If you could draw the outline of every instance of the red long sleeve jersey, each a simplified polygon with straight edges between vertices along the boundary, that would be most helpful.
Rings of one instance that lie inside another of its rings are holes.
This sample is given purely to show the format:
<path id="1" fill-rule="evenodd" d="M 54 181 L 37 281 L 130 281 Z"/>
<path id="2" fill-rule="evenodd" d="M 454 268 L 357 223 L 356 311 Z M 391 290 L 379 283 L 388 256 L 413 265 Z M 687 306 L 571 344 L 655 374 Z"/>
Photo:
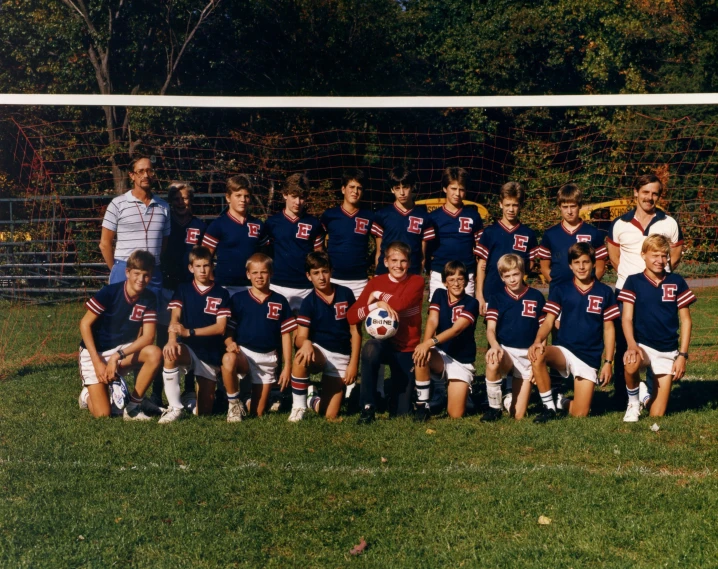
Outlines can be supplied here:
<path id="1" fill-rule="evenodd" d="M 399 315 L 399 327 L 395 336 L 390 339 L 397 351 L 404 352 L 411 352 L 420 343 L 422 318 L 421 311 L 425 284 L 423 278 L 417 275 L 409 275 L 403 280 L 398 283 L 387 274 L 371 278 L 356 303 L 352 305 L 347 314 L 348 322 L 353 325 L 363 321 L 369 313 L 368 306 L 380 300 L 388 303 Z M 371 295 L 374 291 L 379 291 L 382 295 L 377 299 L 369 300 Z"/>

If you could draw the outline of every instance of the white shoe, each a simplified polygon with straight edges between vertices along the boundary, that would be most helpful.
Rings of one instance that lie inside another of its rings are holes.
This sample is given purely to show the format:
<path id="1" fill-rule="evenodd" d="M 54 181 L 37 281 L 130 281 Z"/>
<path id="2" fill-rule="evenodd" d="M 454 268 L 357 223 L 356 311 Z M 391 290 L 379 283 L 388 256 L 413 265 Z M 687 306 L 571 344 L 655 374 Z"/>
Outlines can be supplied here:
<path id="1" fill-rule="evenodd" d="M 641 407 L 645 408 L 645 403 L 650 399 L 650 395 L 647 384 L 644 382 L 639 382 L 639 400 Z"/>
<path id="2" fill-rule="evenodd" d="M 270 402 L 269 411 L 273 412 L 277 412 L 280 410 L 282 403 L 282 398 L 280 394 L 276 394 L 272 393 L 270 396 Z"/>
<path id="3" fill-rule="evenodd" d="M 640 403 L 629 403 L 623 421 L 626 422 L 638 422 L 640 414 Z"/>
<path id="4" fill-rule="evenodd" d="M 148 415 L 153 416 L 161 415 L 165 410 L 165 408 L 157 405 L 156 403 L 147 398 L 143 398 L 141 405 L 141 409 L 144 413 Z"/>
<path id="5" fill-rule="evenodd" d="M 304 419 L 307 409 L 306 407 L 298 407 L 292 409 L 288 421 L 295 423 Z"/>
<path id="6" fill-rule="evenodd" d="M 144 413 L 140 405 L 129 405 L 124 408 L 123 415 L 123 419 L 127 421 L 149 421 L 153 418 Z"/>
<path id="7" fill-rule="evenodd" d="M 511 405 L 513 400 L 512 392 L 508 392 L 503 398 L 503 406 L 506 412 L 510 412 Z"/>
<path id="8" fill-rule="evenodd" d="M 197 398 L 195 392 L 184 392 L 181 396 L 181 401 L 185 409 L 192 413 L 193 413 L 196 408 L 197 404 Z"/>
<path id="9" fill-rule="evenodd" d="M 88 409 L 88 405 L 87 400 L 89 396 L 89 391 L 87 387 L 83 387 L 80 394 L 78 398 L 78 404 L 80 409 Z"/>
<path id="10" fill-rule="evenodd" d="M 187 414 L 184 408 L 180 408 L 168 407 L 162 414 L 162 415 L 158 422 L 160 424 L 167 424 L 178 420 L 186 417 Z"/>
<path id="11" fill-rule="evenodd" d="M 247 413 L 245 408 L 242 402 L 238 399 L 236 400 L 230 400 L 228 409 L 227 418 L 227 422 L 232 423 L 241 422 L 243 418 Z"/>
<path id="12" fill-rule="evenodd" d="M 312 397 L 318 395 L 318 391 L 315 385 L 311 383 L 308 387 L 307 392 L 307 398 L 308 402 Z"/>

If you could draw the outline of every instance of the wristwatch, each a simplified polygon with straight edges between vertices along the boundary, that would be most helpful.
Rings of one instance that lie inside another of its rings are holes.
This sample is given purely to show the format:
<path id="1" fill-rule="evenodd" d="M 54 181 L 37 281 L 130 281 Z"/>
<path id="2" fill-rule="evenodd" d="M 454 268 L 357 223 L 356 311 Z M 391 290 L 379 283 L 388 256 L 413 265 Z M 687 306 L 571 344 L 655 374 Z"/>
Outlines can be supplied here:
<path id="1" fill-rule="evenodd" d="M 194 328 L 193 328 L 189 330 L 189 337 L 194 337 L 196 333 Z"/>
<path id="2" fill-rule="evenodd" d="M 438 345 L 439 343 L 439 341 L 437 337 L 435 336 L 431 338 L 434 346 Z"/>
<path id="3" fill-rule="evenodd" d="M 687 361 L 689 357 L 689 354 L 686 352 L 678 352 L 678 356 L 683 356 Z"/>

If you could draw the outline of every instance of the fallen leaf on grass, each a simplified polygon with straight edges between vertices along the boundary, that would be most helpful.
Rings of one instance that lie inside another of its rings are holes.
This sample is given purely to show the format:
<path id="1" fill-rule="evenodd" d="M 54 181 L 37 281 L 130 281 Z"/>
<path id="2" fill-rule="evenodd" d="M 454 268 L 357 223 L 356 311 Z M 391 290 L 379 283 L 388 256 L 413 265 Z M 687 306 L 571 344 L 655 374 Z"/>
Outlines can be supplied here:
<path id="1" fill-rule="evenodd" d="M 165 519 L 164 518 L 163 522 L 168 525 L 171 525 L 173 522 L 173 520 L 169 518 Z"/>
<path id="2" fill-rule="evenodd" d="M 550 525 L 552 522 L 553 521 L 549 518 L 545 516 L 541 515 L 540 517 L 539 515 L 538 521 L 539 525 Z"/>
<path id="3" fill-rule="evenodd" d="M 430 428 L 426 430 L 426 434 L 434 434 L 437 432 L 433 429 L 430 429 Z"/>
<path id="4" fill-rule="evenodd" d="M 381 457 L 381 463 L 387 463 L 388 461 L 388 459 L 384 457 Z"/>
<path id="5" fill-rule="evenodd" d="M 122 521 L 123 518 L 121 517 L 117 517 L 119 518 L 115 518 L 115 520 L 114 520 L 117 525 L 118 522 L 119 524 L 121 520 Z"/>
<path id="6" fill-rule="evenodd" d="M 355 556 L 360 555 L 367 549 L 368 545 L 364 538 L 361 538 L 360 543 L 356 545 L 350 550 L 350 554 Z"/>
<path id="7" fill-rule="evenodd" d="M 77 539 L 80 541 L 85 540 L 85 537 L 83 535 L 79 535 Z"/>
<path id="8" fill-rule="evenodd" d="M 655 422 L 650 428 L 652 432 L 658 432 L 660 428 Z"/>

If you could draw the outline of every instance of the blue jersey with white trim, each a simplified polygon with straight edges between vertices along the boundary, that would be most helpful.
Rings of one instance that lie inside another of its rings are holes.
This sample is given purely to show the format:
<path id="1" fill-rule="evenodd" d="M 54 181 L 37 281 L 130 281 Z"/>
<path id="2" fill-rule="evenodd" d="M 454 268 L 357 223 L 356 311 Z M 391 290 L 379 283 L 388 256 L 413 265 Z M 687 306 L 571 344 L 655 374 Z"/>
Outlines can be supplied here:
<path id="1" fill-rule="evenodd" d="M 173 297 L 168 306 L 168 310 L 181 309 L 180 323 L 187 329 L 198 329 L 214 325 L 221 318 L 227 318 L 231 317 L 230 302 L 230 294 L 222 287 L 214 283 L 203 292 L 198 288 L 196 282 L 181 283 L 175 292 Z M 219 366 L 225 351 L 223 334 L 214 336 L 192 336 L 185 338 L 178 338 L 178 341 L 189 346 L 200 360 L 212 365 Z"/>
<path id="2" fill-rule="evenodd" d="M 367 271 L 370 263 L 368 254 L 370 237 L 374 215 L 370 210 L 360 209 L 350 214 L 341 205 L 327 210 L 321 215 L 321 223 L 328 236 L 327 251 L 333 266 L 332 277 L 343 280 L 359 280 L 367 278 Z"/>
<path id="3" fill-rule="evenodd" d="M 175 290 L 179 284 L 193 281 L 193 274 L 188 270 L 189 260 L 189 254 L 193 247 L 201 244 L 207 225 L 200 219 L 194 216 L 184 225 L 180 224 L 172 217 L 171 222 L 171 229 L 166 248 L 161 256 L 161 267 L 163 275 L 163 289 Z"/>
<path id="4" fill-rule="evenodd" d="M 636 341 L 662 352 L 669 352 L 678 349 L 679 333 L 679 310 L 697 301 L 696 297 L 682 277 L 674 273 L 669 273 L 660 281 L 654 281 L 645 273 L 631 275 L 627 278 L 617 300 L 634 305 L 633 329 Z"/>
<path id="5" fill-rule="evenodd" d="M 497 263 L 500 257 L 506 254 L 516 254 L 523 258 L 526 272 L 528 272 L 532 260 L 538 255 L 538 243 L 535 232 L 526 225 L 519 223 L 512 228 L 508 228 L 500 220 L 484 229 L 479 239 L 477 255 L 486 261 L 486 270 L 483 290 L 483 294 L 485 299 L 501 291 L 505 287 L 497 268 Z"/>
<path id="6" fill-rule="evenodd" d="M 262 301 L 253 294 L 251 289 L 233 295 L 230 302 L 232 315 L 229 325 L 233 332 L 233 336 L 237 344 L 259 353 L 266 353 L 276 350 L 281 354 L 282 342 L 282 334 L 294 331 L 297 326 L 296 321 L 285 297 L 273 291 Z"/>
<path id="7" fill-rule="evenodd" d="M 348 287 L 334 284 L 334 296 L 331 302 L 327 300 L 315 289 L 303 300 L 296 319 L 299 326 L 303 326 L 309 329 L 309 339 L 314 343 L 318 344 L 329 351 L 347 355 L 351 355 L 351 339 L 350 326 L 347 319 L 347 311 L 356 301 L 354 294 Z"/>
<path id="8" fill-rule="evenodd" d="M 395 241 L 406 243 L 411 249 L 409 273 L 420 275 L 423 257 L 422 248 L 422 242 L 434 239 L 435 233 L 427 208 L 423 205 L 415 205 L 412 209 L 404 211 L 398 208 L 395 203 L 380 210 L 375 217 L 372 232 L 375 236 L 382 239 L 380 254 L 375 273 L 379 275 L 389 273 L 384 263 L 384 255 L 386 246 Z"/>
<path id="9" fill-rule="evenodd" d="M 542 292 L 528 286 L 521 294 L 515 295 L 504 286 L 504 290 L 491 296 L 488 301 L 485 320 L 496 322 L 496 336 L 499 344 L 513 348 L 527 349 L 533 344 L 540 326 L 545 318 L 543 311 L 546 302 Z"/>
<path id="10" fill-rule="evenodd" d="M 605 321 L 611 321 L 621 316 L 612 289 L 604 284 L 594 280 L 590 288 L 581 292 L 574 282 L 565 283 L 551 290 L 548 301 L 544 307 L 544 312 L 556 315 L 561 314 L 561 325 L 555 338 L 554 345 L 565 347 L 585 363 L 595 369 L 599 368 L 604 347 L 603 334 L 603 325 Z"/>
<path id="11" fill-rule="evenodd" d="M 448 293 L 445 289 L 437 289 L 432 296 L 429 311 L 438 311 L 439 323 L 435 333 L 438 334 L 453 327 L 458 318 L 466 318 L 471 324 L 457 336 L 439 344 L 439 348 L 458 362 L 473 365 L 476 358 L 476 346 L 475 335 L 476 321 L 479 316 L 479 305 L 477 299 L 466 294 L 451 304 Z"/>
<path id="12" fill-rule="evenodd" d="M 456 260 L 465 264 L 469 273 L 475 273 L 477 261 L 479 238 L 483 229 L 483 220 L 475 207 L 465 206 L 453 213 L 444 206 L 431 212 L 430 219 L 435 231 L 435 238 L 430 245 L 430 271 L 441 272 L 447 262 Z"/>
<path id="13" fill-rule="evenodd" d="M 92 331 L 96 349 L 100 353 L 115 348 L 120 345 L 130 343 L 137 339 L 140 329 L 144 323 L 157 323 L 157 301 L 156 296 L 152 291 L 145 289 L 135 298 L 130 298 L 126 291 L 127 281 L 105 286 L 86 302 L 85 307 L 99 317 L 92 326 Z M 81 347 L 86 348 L 84 341 L 80 341 Z"/>
<path id="14" fill-rule="evenodd" d="M 307 279 L 305 271 L 305 259 L 308 254 L 323 245 L 324 237 L 324 231 L 318 218 L 307 214 L 290 219 L 284 210 L 267 219 L 267 230 L 274 247 L 274 273 L 271 280 L 275 285 L 299 289 L 312 289 L 312 283 Z"/>
<path id="15" fill-rule="evenodd" d="M 249 286 L 250 282 L 246 275 L 246 261 L 264 245 L 268 244 L 268 238 L 265 223 L 255 217 L 248 215 L 243 222 L 238 219 L 228 210 L 210 224 L 205 233 L 202 244 L 215 250 L 216 262 L 214 273 L 216 283 L 222 286 Z"/>
<path id="16" fill-rule="evenodd" d="M 587 223 L 583 222 L 572 231 L 568 230 L 562 222 L 547 229 L 543 235 L 538 251 L 538 259 L 551 260 L 550 276 L 551 280 L 549 286 L 551 288 L 572 280 L 574 276 L 570 268 L 568 260 L 568 249 L 577 242 L 588 242 L 594 247 L 597 260 L 605 260 L 608 256 L 607 248 L 604 243 L 605 239 L 604 234 L 595 227 Z"/>

